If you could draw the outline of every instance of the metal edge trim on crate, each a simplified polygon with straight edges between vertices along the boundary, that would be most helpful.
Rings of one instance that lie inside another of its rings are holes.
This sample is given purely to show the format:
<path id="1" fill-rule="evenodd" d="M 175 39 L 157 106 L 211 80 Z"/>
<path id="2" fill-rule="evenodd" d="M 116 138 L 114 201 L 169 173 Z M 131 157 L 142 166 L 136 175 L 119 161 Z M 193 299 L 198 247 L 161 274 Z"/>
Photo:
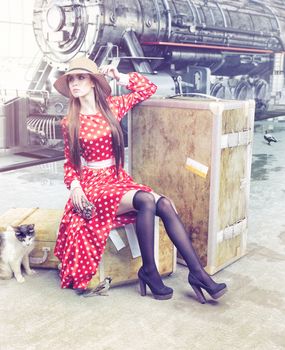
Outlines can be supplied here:
<path id="1" fill-rule="evenodd" d="M 202 99 L 197 100 L 197 99 L 192 100 L 190 98 L 183 100 L 176 99 L 158 98 L 152 98 L 145 101 L 141 102 L 139 106 L 145 106 L 160 107 L 164 105 L 170 108 L 185 108 L 185 105 L 188 105 L 191 100 L 191 108 L 194 109 L 205 109 L 210 110 L 216 114 L 217 109 L 220 109 L 221 104 L 215 101 L 210 100 Z M 233 100 L 222 100 L 227 103 L 222 106 L 223 110 L 228 110 L 240 108 L 244 106 L 245 101 Z M 245 102 L 255 103 L 252 99 Z"/>
<path id="2" fill-rule="evenodd" d="M 213 155 L 211 165 L 210 184 L 211 192 L 210 190 L 209 207 L 208 237 L 207 258 L 207 264 L 206 269 L 211 271 L 215 265 L 215 260 L 217 248 L 217 243 L 214 239 L 217 226 L 217 206 L 214 204 L 218 202 L 219 197 L 220 183 L 219 179 L 220 169 L 221 148 L 220 147 L 221 142 L 222 126 L 222 119 L 223 107 L 217 109 L 216 114 L 213 114 L 212 127 L 213 125 L 212 134 L 212 147 L 211 151 Z"/>
<path id="3" fill-rule="evenodd" d="M 251 130 L 252 135 L 251 139 L 253 140 L 254 125 L 255 105 L 255 101 L 249 100 L 247 105 L 248 113 L 248 129 Z M 247 145 L 247 178 L 250 179 L 252 162 L 252 153 L 253 151 L 252 142 Z M 240 254 L 245 254 L 246 250 L 247 234 L 248 231 L 247 228 L 241 238 L 241 243 L 240 247 L 241 251 Z M 246 215 L 248 216 L 249 212 L 249 208 L 250 188 L 250 181 L 248 181 L 247 184 L 245 191 L 246 193 Z"/>

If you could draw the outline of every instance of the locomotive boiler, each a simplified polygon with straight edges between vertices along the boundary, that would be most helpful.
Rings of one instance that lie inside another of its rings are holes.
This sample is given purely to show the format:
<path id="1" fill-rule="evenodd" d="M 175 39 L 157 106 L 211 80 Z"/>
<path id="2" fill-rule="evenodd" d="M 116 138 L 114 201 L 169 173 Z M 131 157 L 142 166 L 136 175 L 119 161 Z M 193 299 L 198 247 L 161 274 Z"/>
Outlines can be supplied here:
<path id="1" fill-rule="evenodd" d="M 285 5 L 283 0 L 244 0 L 240 1 L 222 0 L 217 1 L 211 0 L 35 0 L 33 14 L 33 30 L 42 56 L 30 82 L 25 101 L 8 102 L 4 107 L 7 129 L 0 143 L 0 148 L 27 147 L 21 131 L 27 128 L 28 145 L 52 147 L 52 151 L 46 150 L 46 157 L 54 157 L 56 148 L 62 152 L 60 121 L 67 109 L 67 99 L 56 93 L 52 88 L 53 81 L 66 70 L 68 61 L 77 57 L 86 56 L 95 61 L 98 65 L 110 63 L 117 66 L 121 72 L 137 71 L 150 76 L 151 80 L 159 86 L 156 95 L 163 97 L 182 95 L 211 95 L 215 98 L 240 100 L 256 99 L 256 118 L 285 115 L 284 59 L 285 55 Z M 114 94 L 121 93 L 115 85 L 110 82 Z M 123 120 L 123 130 L 126 131 L 126 121 Z M 42 149 L 39 152 L 41 158 L 44 153 Z M 23 111 L 23 106 L 27 106 L 27 112 Z M 10 135 L 12 129 L 15 134 Z M 17 111 L 22 111 L 20 116 Z"/>
<path id="2" fill-rule="evenodd" d="M 30 89 L 40 90 L 44 88 L 47 80 L 51 80 L 66 69 L 66 64 L 70 59 L 84 55 L 94 60 L 98 65 L 109 63 L 117 65 L 121 71 L 136 71 L 152 75 L 151 79 L 159 86 L 157 94 L 163 96 L 169 96 L 177 94 L 206 94 L 221 98 L 242 100 L 255 98 L 257 115 L 285 114 L 284 81 L 285 11 L 285 6 L 283 0 L 263 1 L 250 0 L 243 1 L 176 0 L 35 0 L 33 26 L 36 40 L 44 56 L 30 85 Z"/>

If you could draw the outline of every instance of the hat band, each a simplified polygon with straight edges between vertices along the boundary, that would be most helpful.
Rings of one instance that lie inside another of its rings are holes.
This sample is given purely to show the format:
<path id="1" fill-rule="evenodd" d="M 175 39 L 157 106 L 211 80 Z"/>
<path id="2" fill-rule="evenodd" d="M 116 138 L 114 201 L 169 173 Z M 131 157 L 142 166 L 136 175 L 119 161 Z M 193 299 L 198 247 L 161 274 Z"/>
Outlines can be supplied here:
<path id="1" fill-rule="evenodd" d="M 83 70 L 88 72 L 92 74 L 97 74 L 99 73 L 95 73 L 85 68 L 81 68 L 80 67 L 76 68 L 73 68 L 69 70 L 68 69 L 68 73 L 75 70 Z"/>

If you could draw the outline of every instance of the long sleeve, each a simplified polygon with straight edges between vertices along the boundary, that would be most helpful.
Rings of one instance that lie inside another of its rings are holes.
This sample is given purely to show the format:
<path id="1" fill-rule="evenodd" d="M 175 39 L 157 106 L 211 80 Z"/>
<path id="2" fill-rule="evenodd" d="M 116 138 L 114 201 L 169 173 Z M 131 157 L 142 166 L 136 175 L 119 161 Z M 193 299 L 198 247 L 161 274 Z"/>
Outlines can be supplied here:
<path id="1" fill-rule="evenodd" d="M 109 98 L 110 107 L 115 111 L 119 122 L 127 112 L 127 111 L 131 109 L 134 105 L 147 99 L 155 93 L 158 87 L 153 83 L 146 77 L 136 72 L 128 73 L 129 77 L 129 84 L 125 87 L 133 92 L 120 96 L 113 96 Z"/>
<path id="2" fill-rule="evenodd" d="M 78 187 L 79 185 L 79 177 L 71 161 L 70 155 L 70 151 L 68 139 L 68 132 L 66 123 L 66 119 L 64 118 L 61 124 L 62 126 L 63 137 L 64 143 L 64 152 L 65 156 L 64 169 L 64 182 L 68 189 L 70 189 L 71 185 L 72 181 L 73 182 L 73 186 L 78 183 Z"/>

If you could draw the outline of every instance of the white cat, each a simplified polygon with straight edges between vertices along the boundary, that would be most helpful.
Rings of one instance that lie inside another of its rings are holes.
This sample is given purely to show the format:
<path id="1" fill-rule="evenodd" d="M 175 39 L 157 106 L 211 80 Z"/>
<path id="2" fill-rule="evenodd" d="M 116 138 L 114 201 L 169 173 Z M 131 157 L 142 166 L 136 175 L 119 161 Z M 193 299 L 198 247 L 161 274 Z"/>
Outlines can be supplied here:
<path id="1" fill-rule="evenodd" d="M 8 226 L 6 230 L 0 236 L 0 279 L 11 279 L 14 275 L 16 279 L 19 283 L 23 283 L 25 280 L 21 272 L 21 265 L 23 265 L 25 271 L 28 275 L 32 275 L 36 272 L 30 268 L 29 261 L 29 256 L 30 252 L 34 249 L 35 243 L 34 244 L 35 238 L 34 223 L 29 225 L 22 225 L 14 227 Z"/>

